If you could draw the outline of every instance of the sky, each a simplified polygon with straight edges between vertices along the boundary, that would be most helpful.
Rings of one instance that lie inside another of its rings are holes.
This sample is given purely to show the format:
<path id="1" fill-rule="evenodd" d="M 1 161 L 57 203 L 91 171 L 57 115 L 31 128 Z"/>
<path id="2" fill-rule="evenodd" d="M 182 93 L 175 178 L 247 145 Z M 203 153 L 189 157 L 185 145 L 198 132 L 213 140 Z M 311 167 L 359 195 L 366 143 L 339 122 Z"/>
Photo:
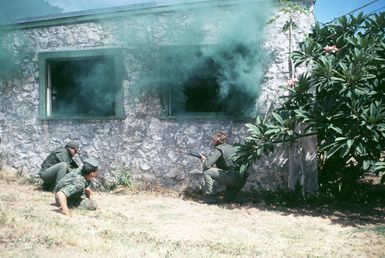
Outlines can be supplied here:
<path id="1" fill-rule="evenodd" d="M 362 12 L 367 13 L 385 11 L 385 0 L 317 0 L 315 6 L 315 15 L 318 22 L 325 23 L 331 21 L 336 18 L 351 12 L 352 11 L 365 5 L 369 4 L 369 5 L 355 12 L 355 14 Z"/>
<path id="2" fill-rule="evenodd" d="M 385 11 L 385 0 L 316 0 L 315 11 L 316 18 L 319 22 L 324 23 L 331 21 L 335 18 L 348 13 L 369 3 L 367 7 L 355 12 L 356 14 L 360 11 L 367 13 L 375 11 Z M 170 2 L 170 0 L 45 0 L 53 5 L 62 8 L 64 12 L 70 12 L 82 10 L 86 10 L 92 8 L 100 8 L 133 4 L 155 2 L 159 3 L 166 2 Z M 186 2 L 182 0 L 171 0 L 171 2 Z"/>

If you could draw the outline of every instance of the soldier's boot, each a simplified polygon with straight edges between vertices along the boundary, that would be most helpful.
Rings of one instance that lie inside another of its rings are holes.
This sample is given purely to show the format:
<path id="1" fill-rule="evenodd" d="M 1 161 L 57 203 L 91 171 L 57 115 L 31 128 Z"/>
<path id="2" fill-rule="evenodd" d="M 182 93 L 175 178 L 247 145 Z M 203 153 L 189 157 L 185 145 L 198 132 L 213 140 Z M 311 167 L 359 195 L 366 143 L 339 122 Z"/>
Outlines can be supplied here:
<path id="1" fill-rule="evenodd" d="M 237 194 L 239 190 L 240 189 L 232 188 L 228 188 L 230 187 L 226 188 L 224 195 L 223 200 L 225 203 L 230 203 L 236 201 Z"/>
<path id="2" fill-rule="evenodd" d="M 210 205 L 217 204 L 218 204 L 218 200 L 215 195 L 211 194 L 206 194 L 203 199 L 203 202 Z"/>
<path id="3" fill-rule="evenodd" d="M 42 187 L 44 191 L 48 191 L 52 192 L 54 189 L 54 185 L 49 183 L 44 182 L 42 185 Z"/>

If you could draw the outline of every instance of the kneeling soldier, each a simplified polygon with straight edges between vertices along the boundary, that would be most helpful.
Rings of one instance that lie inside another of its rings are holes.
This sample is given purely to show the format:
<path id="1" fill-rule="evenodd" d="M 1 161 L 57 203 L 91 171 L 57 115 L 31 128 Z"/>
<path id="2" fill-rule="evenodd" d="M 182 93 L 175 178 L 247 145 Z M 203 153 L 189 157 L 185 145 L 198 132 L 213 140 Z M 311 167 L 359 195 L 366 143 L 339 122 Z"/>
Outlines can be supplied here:
<path id="1" fill-rule="evenodd" d="M 65 146 L 52 151 L 42 164 L 41 169 L 38 174 L 43 181 L 43 189 L 46 190 L 52 191 L 55 185 L 73 168 L 78 168 L 79 164 L 76 163 L 74 159 L 75 155 L 79 152 L 79 147 L 77 143 L 70 141 Z"/>
<path id="2" fill-rule="evenodd" d="M 222 132 L 217 132 L 212 139 L 212 143 L 215 148 L 212 154 L 207 158 L 201 154 L 200 157 L 203 167 L 204 186 L 205 196 L 204 202 L 208 204 L 215 204 L 219 202 L 213 193 L 213 186 L 214 180 L 220 184 L 226 186 L 226 189 L 224 197 L 224 202 L 231 202 L 235 200 L 238 193 L 245 184 L 247 179 L 248 173 L 240 174 L 239 172 L 239 168 L 233 159 L 236 150 L 233 145 L 227 143 L 227 138 L 226 134 Z"/>
<path id="3" fill-rule="evenodd" d="M 61 207 L 63 214 L 69 215 L 69 207 L 78 206 L 82 208 L 94 210 L 97 208 L 95 202 L 91 198 L 90 180 L 96 176 L 96 171 L 98 167 L 98 161 L 92 158 L 89 158 L 83 161 L 83 166 L 80 168 L 78 168 L 67 174 L 59 181 L 54 190 L 55 194 L 56 203 Z"/>

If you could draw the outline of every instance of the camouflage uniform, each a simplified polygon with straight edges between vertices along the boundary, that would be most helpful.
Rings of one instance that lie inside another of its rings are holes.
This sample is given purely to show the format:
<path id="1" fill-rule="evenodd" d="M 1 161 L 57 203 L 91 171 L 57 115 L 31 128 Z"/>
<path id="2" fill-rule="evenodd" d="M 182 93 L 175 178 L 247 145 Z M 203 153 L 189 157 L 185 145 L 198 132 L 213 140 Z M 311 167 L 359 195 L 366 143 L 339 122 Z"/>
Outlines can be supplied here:
<path id="1" fill-rule="evenodd" d="M 94 201 L 87 198 L 84 193 L 84 189 L 90 186 L 90 182 L 85 179 L 81 172 L 81 167 L 73 170 L 62 178 L 55 187 L 54 192 L 56 193 L 60 191 L 64 193 L 67 198 L 67 203 L 68 207 L 73 207 L 75 206 L 86 209 L 95 210 L 97 207 Z"/>
<path id="2" fill-rule="evenodd" d="M 222 185 L 226 186 L 225 197 L 224 195 L 225 200 L 230 200 L 234 198 L 239 190 L 246 184 L 247 174 L 241 176 L 239 173 L 239 169 L 234 162 L 232 157 L 235 153 L 235 149 L 231 144 L 223 143 L 216 146 L 214 151 L 207 159 L 203 161 L 203 175 L 205 183 L 204 188 L 205 194 L 209 195 L 213 195 L 213 184 L 214 180 L 218 182 Z"/>
<path id="3" fill-rule="evenodd" d="M 44 182 L 45 186 L 47 187 L 56 185 L 59 180 L 64 177 L 68 170 L 70 162 L 72 161 L 72 158 L 68 152 L 65 148 L 60 148 L 50 153 L 50 154 L 42 164 L 41 169 L 38 174 Z"/>
<path id="4" fill-rule="evenodd" d="M 62 147 L 51 152 L 42 164 L 41 169 L 38 174 L 44 183 L 43 187 L 47 190 L 51 190 L 57 184 L 61 178 L 63 178 L 70 169 L 78 167 L 78 166 L 74 161 L 67 149 L 68 148 Z M 66 147 L 70 147 L 78 149 L 77 143 L 72 142 L 66 143 Z"/>

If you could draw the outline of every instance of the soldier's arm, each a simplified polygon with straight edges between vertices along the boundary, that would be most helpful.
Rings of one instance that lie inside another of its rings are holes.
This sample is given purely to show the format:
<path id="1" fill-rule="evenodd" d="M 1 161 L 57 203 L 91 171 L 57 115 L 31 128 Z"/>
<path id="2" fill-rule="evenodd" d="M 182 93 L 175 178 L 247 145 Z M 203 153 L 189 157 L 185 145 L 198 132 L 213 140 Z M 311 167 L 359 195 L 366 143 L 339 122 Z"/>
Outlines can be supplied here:
<path id="1" fill-rule="evenodd" d="M 210 168 L 213 167 L 221 156 L 222 155 L 221 151 L 220 151 L 216 148 L 212 154 L 209 157 L 201 159 L 203 164 L 203 169 L 205 170 Z"/>
<path id="2" fill-rule="evenodd" d="M 57 201 L 62 209 L 62 211 L 65 215 L 69 215 L 69 209 L 67 203 L 67 199 L 74 195 L 74 194 L 81 193 L 84 191 L 85 183 L 84 185 L 84 181 L 85 180 L 80 177 L 72 177 L 71 180 L 67 180 L 67 181 L 62 183 L 61 185 L 56 187 L 56 192 L 55 196 L 57 199 Z"/>
<path id="3" fill-rule="evenodd" d="M 60 207 L 61 207 L 63 214 L 68 216 L 70 215 L 69 210 L 67 203 L 67 197 L 62 191 L 58 191 L 55 195 L 56 200 Z"/>
<path id="4" fill-rule="evenodd" d="M 69 163 L 73 160 L 72 159 L 67 152 L 63 151 L 59 151 L 61 152 L 56 152 L 55 155 L 58 161 L 61 162 L 65 162 Z"/>

